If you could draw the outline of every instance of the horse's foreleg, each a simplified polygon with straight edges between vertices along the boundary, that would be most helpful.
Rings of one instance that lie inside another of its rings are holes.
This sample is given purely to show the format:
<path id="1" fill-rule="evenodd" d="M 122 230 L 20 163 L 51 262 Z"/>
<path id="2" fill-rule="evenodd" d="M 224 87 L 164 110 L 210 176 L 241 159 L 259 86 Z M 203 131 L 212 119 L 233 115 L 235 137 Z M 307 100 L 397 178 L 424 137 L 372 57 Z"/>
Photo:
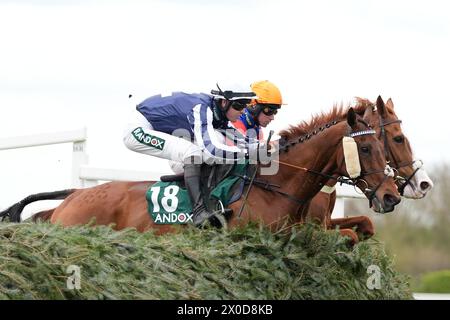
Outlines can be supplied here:
<path id="1" fill-rule="evenodd" d="M 355 244 L 359 242 L 359 238 L 357 234 L 351 229 L 340 229 L 339 231 L 341 235 L 345 237 L 345 236 L 350 238 L 350 242 L 349 243 L 350 246 L 354 246 Z"/>
<path id="2" fill-rule="evenodd" d="M 321 225 L 326 229 L 330 225 L 331 215 L 334 208 L 335 203 L 336 199 L 336 193 L 319 192 L 311 201 L 308 206 L 306 215 L 306 220 L 312 221 Z"/>
<path id="3" fill-rule="evenodd" d="M 356 232 L 358 233 L 360 240 L 367 239 L 371 237 L 375 234 L 374 227 L 371 219 L 365 216 L 354 216 L 356 217 L 339 218 L 330 220 L 329 229 L 335 229 L 338 225 L 340 229 L 350 229 L 356 226 Z"/>

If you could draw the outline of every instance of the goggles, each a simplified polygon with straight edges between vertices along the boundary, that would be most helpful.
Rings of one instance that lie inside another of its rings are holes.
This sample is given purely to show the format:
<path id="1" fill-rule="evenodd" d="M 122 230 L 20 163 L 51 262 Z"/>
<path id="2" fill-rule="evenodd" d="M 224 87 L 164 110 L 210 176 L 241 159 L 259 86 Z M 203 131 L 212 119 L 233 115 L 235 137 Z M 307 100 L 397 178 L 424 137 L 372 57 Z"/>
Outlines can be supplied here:
<path id="1" fill-rule="evenodd" d="M 261 111 L 267 116 L 269 116 L 276 115 L 278 113 L 278 109 L 281 107 L 279 105 L 275 105 L 272 104 L 268 105 L 261 105 L 262 107 Z"/>
<path id="2" fill-rule="evenodd" d="M 238 111 L 242 111 L 243 109 L 247 107 L 248 103 L 249 105 L 251 101 L 250 99 L 238 99 L 240 100 L 235 100 L 231 101 L 231 105 L 230 106 L 234 109 Z"/>

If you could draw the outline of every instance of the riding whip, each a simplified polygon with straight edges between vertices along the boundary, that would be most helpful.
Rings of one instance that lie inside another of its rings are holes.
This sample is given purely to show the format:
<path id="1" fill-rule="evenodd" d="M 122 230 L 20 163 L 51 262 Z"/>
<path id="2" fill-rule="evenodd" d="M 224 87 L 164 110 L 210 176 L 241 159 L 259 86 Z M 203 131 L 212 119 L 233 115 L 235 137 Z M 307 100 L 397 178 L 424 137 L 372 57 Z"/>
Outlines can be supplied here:
<path id="1" fill-rule="evenodd" d="M 249 186 L 247 190 L 242 203 L 239 211 L 238 218 L 240 218 L 243 211 L 245 205 L 247 201 L 248 196 L 251 189 L 258 170 L 259 164 L 259 162 L 258 162 L 255 167 L 255 169 L 253 173 L 252 174 L 250 181 Z M 274 132 L 273 130 L 270 130 L 266 145 L 267 146 L 268 146 L 272 136 Z"/>

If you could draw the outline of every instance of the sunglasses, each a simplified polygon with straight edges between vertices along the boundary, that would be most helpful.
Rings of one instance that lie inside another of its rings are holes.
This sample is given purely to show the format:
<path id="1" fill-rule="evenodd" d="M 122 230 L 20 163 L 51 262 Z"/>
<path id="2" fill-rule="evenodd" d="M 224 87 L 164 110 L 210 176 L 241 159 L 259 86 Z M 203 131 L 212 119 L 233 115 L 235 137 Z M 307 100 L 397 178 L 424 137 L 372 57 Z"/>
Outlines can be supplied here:
<path id="1" fill-rule="evenodd" d="M 239 100 L 235 100 L 231 102 L 231 107 L 236 110 L 238 111 L 242 111 L 243 109 L 247 107 L 247 105 L 252 101 L 248 99 L 241 99 Z"/>

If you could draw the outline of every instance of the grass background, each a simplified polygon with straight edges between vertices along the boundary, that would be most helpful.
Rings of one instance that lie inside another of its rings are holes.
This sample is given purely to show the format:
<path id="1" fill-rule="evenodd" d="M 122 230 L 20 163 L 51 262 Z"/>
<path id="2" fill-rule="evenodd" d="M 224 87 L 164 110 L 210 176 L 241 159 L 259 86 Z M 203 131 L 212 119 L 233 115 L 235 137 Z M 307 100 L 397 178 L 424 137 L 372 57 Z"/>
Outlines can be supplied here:
<path id="1" fill-rule="evenodd" d="M 346 202 L 346 215 L 366 215 L 372 218 L 375 224 L 376 234 L 375 238 L 384 243 L 388 254 L 393 257 L 395 269 L 411 276 L 411 284 L 414 292 L 443 292 L 450 293 L 450 281 L 446 280 L 450 269 L 450 168 L 447 164 L 431 168 L 425 168 L 434 182 L 434 187 L 424 199 L 418 200 L 403 199 L 393 213 L 376 215 L 367 208 L 367 201 L 352 201 Z M 430 279 L 439 279 L 431 281 L 436 284 L 440 282 L 440 286 L 430 285 Z"/>

